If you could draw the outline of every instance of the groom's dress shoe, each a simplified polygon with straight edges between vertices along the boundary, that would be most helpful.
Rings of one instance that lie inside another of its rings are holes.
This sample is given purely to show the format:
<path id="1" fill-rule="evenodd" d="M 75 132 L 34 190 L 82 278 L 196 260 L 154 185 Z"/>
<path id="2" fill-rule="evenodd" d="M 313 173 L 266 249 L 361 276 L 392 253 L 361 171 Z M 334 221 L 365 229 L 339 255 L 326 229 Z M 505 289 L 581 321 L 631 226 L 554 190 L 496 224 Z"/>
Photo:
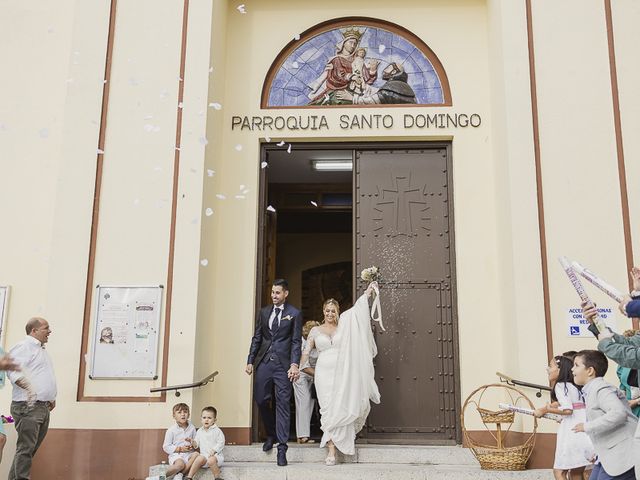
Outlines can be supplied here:
<path id="1" fill-rule="evenodd" d="M 277 465 L 280 466 L 287 466 L 288 462 L 287 461 L 286 455 L 286 451 L 282 450 L 278 450 L 277 457 Z"/>
<path id="2" fill-rule="evenodd" d="M 263 451 L 266 452 L 271 451 L 274 445 L 274 439 L 270 437 L 269 436 L 265 442 L 264 441 L 263 447 Z"/>

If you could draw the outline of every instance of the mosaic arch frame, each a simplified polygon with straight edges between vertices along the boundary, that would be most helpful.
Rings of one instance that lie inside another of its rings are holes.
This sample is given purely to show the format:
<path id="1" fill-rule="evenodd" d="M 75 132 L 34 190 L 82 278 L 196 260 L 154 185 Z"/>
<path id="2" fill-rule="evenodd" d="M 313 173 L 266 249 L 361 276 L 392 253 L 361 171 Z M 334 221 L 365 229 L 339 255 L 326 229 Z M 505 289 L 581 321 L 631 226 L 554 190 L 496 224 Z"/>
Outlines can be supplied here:
<path id="1" fill-rule="evenodd" d="M 290 41 L 278 54 L 267 72 L 261 93 L 261 109 L 329 108 L 404 107 L 433 107 L 452 106 L 451 90 L 446 72 L 438 57 L 424 41 L 407 29 L 391 22 L 367 17 L 344 17 L 323 22 L 312 27 L 300 34 L 300 39 Z M 379 61 L 376 78 L 360 81 L 364 89 L 352 91 L 353 82 L 345 83 L 343 91 L 350 90 L 351 98 L 343 93 L 335 94 L 326 87 L 327 81 L 325 71 L 329 61 L 333 61 L 338 41 L 345 39 L 349 30 L 357 30 L 360 35 L 357 47 L 365 49 L 365 66 L 360 69 L 373 71 L 372 61 Z M 416 101 L 410 102 L 389 100 L 375 92 L 386 89 L 382 75 L 391 62 L 402 65 L 407 74 L 408 91 L 414 93 Z M 325 75 L 324 86 L 321 79 Z"/>

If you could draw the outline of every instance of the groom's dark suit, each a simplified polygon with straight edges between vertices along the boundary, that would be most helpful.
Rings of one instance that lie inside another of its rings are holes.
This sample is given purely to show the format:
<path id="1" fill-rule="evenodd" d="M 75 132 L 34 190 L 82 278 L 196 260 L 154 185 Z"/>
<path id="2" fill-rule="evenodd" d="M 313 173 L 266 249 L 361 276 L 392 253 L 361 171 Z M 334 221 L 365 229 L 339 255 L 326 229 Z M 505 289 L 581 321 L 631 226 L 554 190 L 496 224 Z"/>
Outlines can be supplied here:
<path id="1" fill-rule="evenodd" d="M 263 307 L 258 313 L 255 332 L 252 341 L 247 363 L 254 365 L 254 397 L 258 405 L 268 436 L 277 440 L 280 449 L 286 450 L 290 427 L 290 403 L 292 392 L 292 385 L 287 376 L 287 372 L 292 364 L 299 365 L 301 353 L 302 323 L 302 316 L 301 311 L 285 302 L 282 312 L 274 317 L 271 329 L 269 325 L 269 320 L 274 310 L 274 306 Z M 276 413 L 275 417 L 269 405 L 274 384 Z"/>

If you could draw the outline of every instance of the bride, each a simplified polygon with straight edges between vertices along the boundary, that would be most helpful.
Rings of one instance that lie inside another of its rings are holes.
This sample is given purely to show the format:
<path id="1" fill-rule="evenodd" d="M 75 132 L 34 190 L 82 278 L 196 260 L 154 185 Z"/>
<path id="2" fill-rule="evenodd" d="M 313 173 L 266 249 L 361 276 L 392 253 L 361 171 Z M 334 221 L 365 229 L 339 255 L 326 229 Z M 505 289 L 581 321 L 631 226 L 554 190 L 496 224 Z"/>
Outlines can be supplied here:
<path id="1" fill-rule="evenodd" d="M 355 436 L 363 427 L 370 410 L 370 402 L 380 403 L 380 394 L 374 378 L 373 358 L 377 355 L 377 351 L 370 324 L 372 313 L 369 307 L 368 299 L 372 292 L 376 293 L 372 310 L 379 309 L 379 292 L 377 282 L 372 282 L 365 293 L 358 299 L 353 307 L 340 315 L 338 302 L 333 299 L 326 300 L 323 305 L 324 320 L 322 325 L 313 328 L 308 336 L 308 342 L 301 359 L 301 365 L 305 364 L 311 350 L 315 348 L 319 354 L 315 369 L 315 386 L 320 407 L 322 435 L 320 447 L 327 445 L 329 451 L 325 463 L 329 465 L 336 465 L 336 448 L 344 454 L 351 455 L 355 453 Z"/>

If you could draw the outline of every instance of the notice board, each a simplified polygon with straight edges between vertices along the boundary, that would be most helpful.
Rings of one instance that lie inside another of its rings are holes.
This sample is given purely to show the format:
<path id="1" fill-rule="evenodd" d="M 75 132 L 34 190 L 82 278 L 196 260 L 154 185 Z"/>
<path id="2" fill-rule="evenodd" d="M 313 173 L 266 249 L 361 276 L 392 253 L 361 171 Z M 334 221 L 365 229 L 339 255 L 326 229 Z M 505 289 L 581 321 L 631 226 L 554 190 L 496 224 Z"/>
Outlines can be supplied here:
<path id="1" fill-rule="evenodd" d="M 90 379 L 156 379 L 159 342 L 160 321 L 163 286 L 105 286 L 99 285 L 96 292 L 93 343 L 90 374 Z"/>

